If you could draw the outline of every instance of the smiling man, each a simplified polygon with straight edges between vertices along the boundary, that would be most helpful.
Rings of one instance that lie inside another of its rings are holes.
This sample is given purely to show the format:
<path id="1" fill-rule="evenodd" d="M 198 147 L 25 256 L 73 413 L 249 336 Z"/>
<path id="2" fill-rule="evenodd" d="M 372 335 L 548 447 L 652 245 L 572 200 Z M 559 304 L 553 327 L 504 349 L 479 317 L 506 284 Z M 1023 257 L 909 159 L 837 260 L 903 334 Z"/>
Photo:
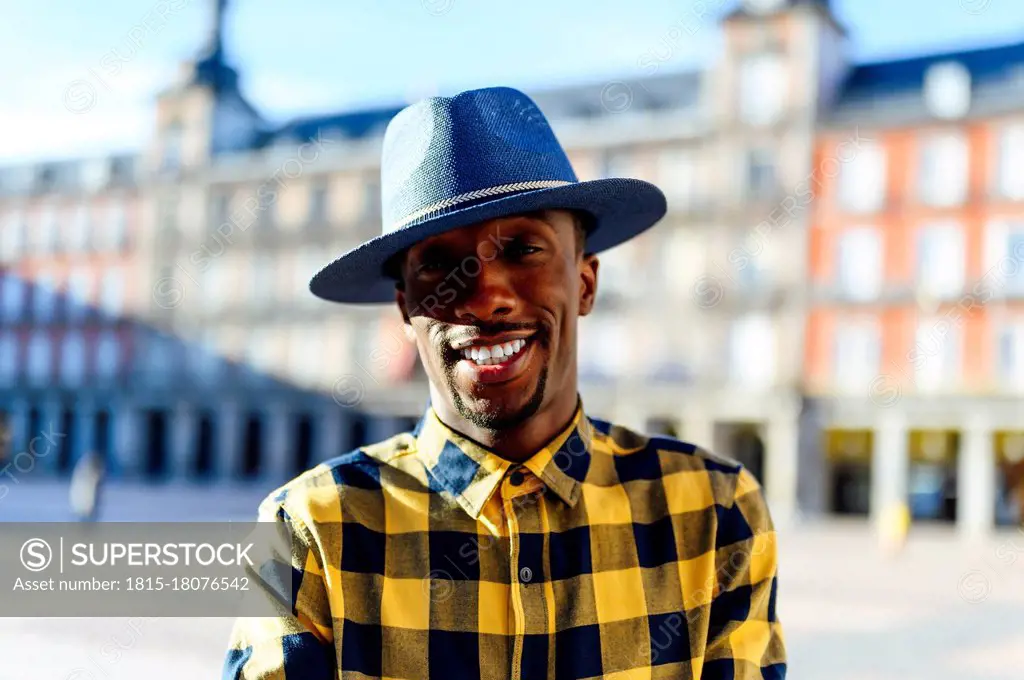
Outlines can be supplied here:
<path id="1" fill-rule="evenodd" d="M 430 406 L 415 429 L 322 463 L 269 495 L 260 508 L 260 519 L 281 524 L 291 546 L 277 558 L 291 567 L 291 587 L 254 569 L 257 594 L 278 605 L 280 616 L 237 620 L 225 665 L 225 679 L 322 680 L 338 678 L 691 678 L 705 680 L 784 678 L 787 664 L 778 615 L 776 535 L 759 484 L 743 466 L 682 441 L 643 435 L 586 413 L 577 386 L 578 319 L 591 312 L 600 281 L 597 254 L 652 228 L 666 211 L 664 195 L 652 184 L 624 177 L 580 182 L 543 115 L 526 95 L 510 88 L 490 88 L 425 100 L 400 112 L 387 128 L 382 163 L 384 233 L 327 265 L 310 283 L 314 295 L 346 304 L 397 304 L 429 378 Z"/>

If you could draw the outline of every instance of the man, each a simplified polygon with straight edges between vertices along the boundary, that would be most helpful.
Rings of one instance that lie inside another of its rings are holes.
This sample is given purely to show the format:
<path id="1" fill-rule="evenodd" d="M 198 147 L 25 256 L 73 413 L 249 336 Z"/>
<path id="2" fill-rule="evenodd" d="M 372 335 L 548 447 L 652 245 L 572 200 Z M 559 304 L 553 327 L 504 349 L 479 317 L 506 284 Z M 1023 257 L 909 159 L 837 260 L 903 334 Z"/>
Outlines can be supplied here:
<path id="1" fill-rule="evenodd" d="M 784 678 L 786 667 L 782 632 L 776 614 L 776 537 L 759 485 L 744 467 L 672 438 L 650 438 L 587 415 L 577 390 L 577 321 L 591 312 L 599 285 L 597 254 L 654 226 L 666 211 L 664 194 L 646 182 L 624 178 L 579 182 L 546 120 L 531 100 L 512 88 L 489 88 L 421 102 L 398 113 L 385 134 L 382 167 L 383 235 L 345 254 L 314 277 L 310 290 L 323 299 L 352 304 L 396 302 L 429 377 L 430 406 L 415 430 L 329 460 L 272 493 L 261 506 L 261 518 L 282 523 L 294 536 L 291 590 L 264 583 L 265 597 L 282 602 L 280 618 L 238 620 L 223 675 L 232 679 L 422 678 L 700 678 L 704 680 Z"/>

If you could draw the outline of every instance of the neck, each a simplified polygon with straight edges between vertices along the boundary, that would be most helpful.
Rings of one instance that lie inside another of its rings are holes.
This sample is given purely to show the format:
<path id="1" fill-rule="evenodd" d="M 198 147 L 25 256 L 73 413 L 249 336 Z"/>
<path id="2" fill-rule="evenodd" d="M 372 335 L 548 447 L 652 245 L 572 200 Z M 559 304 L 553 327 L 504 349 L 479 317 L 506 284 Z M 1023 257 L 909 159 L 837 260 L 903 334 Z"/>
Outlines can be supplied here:
<path id="1" fill-rule="evenodd" d="M 475 441 L 504 459 L 518 463 L 523 462 L 531 457 L 564 430 L 575 415 L 579 402 L 578 391 L 574 388 L 565 390 L 549 404 L 544 404 L 534 415 L 524 422 L 511 428 L 496 430 L 482 427 L 463 417 L 431 387 L 434 410 L 445 425 Z"/>

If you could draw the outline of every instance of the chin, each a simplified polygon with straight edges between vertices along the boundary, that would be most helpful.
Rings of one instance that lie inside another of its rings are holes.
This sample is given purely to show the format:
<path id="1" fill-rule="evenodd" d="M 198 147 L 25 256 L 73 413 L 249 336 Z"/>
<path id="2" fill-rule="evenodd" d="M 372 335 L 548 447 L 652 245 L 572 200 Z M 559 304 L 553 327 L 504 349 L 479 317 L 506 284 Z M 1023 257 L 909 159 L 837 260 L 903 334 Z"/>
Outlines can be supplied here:
<path id="1" fill-rule="evenodd" d="M 501 390 L 499 386 L 492 386 L 487 392 L 500 391 L 504 394 L 454 394 L 454 405 L 460 415 L 476 425 L 488 429 L 497 430 L 506 429 L 520 425 L 537 413 L 543 401 L 546 374 L 542 374 L 539 381 L 532 388 L 510 385 Z"/>

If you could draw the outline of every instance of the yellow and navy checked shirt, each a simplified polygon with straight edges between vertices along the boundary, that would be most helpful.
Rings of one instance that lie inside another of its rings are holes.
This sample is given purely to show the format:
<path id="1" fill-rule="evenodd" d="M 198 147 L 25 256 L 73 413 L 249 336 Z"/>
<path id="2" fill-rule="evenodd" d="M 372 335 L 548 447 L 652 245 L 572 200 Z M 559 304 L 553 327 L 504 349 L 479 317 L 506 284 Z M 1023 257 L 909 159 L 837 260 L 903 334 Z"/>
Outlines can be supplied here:
<path id="1" fill-rule="evenodd" d="M 674 439 L 646 436 L 584 415 L 581 404 L 571 425 L 522 465 L 512 464 L 445 426 L 430 408 L 414 430 L 322 463 L 269 495 L 260 508 L 260 519 L 279 522 L 294 538 L 289 556 L 293 575 L 290 596 L 279 597 L 267 580 L 260 592 L 280 603 L 280 617 L 237 619 L 222 677 L 235 680 L 325 680 L 338 678 L 537 679 L 602 678 L 782 679 L 787 674 L 783 634 L 777 615 L 777 540 L 760 486 L 745 467 Z"/>

